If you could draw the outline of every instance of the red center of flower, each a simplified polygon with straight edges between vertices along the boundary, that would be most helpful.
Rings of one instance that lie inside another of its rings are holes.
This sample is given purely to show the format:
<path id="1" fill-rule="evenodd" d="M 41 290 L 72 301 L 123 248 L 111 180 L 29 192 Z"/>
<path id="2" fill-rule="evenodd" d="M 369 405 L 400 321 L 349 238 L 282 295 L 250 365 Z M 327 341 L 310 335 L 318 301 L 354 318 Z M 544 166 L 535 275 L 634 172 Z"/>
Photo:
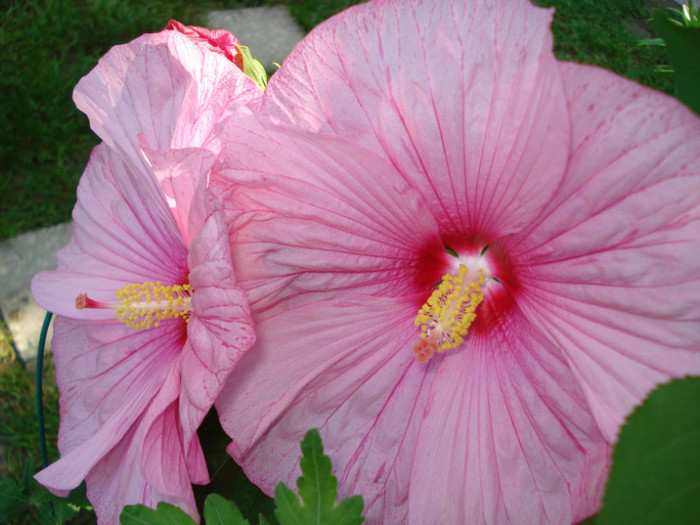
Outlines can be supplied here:
<path id="1" fill-rule="evenodd" d="M 504 251 L 497 243 L 487 244 L 482 239 L 467 241 L 460 239 L 448 239 L 446 250 L 441 258 L 433 252 L 425 257 L 421 264 L 427 271 L 423 273 L 433 275 L 438 267 L 444 274 L 418 312 L 414 323 L 421 328 L 421 338 L 414 346 L 416 360 L 423 362 L 429 360 L 433 355 L 458 346 L 463 343 L 467 334 L 475 334 L 487 332 L 501 322 L 514 306 L 513 294 L 520 288 L 512 266 Z"/>
<path id="2" fill-rule="evenodd" d="M 138 329 L 157 327 L 163 319 L 180 318 L 187 322 L 192 311 L 191 298 L 194 290 L 190 284 L 164 286 L 161 282 L 146 282 L 141 284 L 133 284 L 123 287 L 116 291 L 116 296 L 119 302 L 108 303 L 91 300 L 85 293 L 77 296 L 75 304 L 77 309 L 91 308 L 115 310 L 115 317 L 128 326 Z"/>

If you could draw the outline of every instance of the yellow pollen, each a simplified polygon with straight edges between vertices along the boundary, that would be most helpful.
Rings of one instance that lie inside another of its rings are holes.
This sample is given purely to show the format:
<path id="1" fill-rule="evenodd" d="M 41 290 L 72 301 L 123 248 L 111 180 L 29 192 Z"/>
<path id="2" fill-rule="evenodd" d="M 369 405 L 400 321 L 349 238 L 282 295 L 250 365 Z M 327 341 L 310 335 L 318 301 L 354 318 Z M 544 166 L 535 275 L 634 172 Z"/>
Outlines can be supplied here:
<path id="1" fill-rule="evenodd" d="M 165 286 L 159 281 L 128 285 L 116 291 L 117 298 L 121 303 L 116 309 L 116 317 L 126 325 L 137 329 L 158 327 L 161 320 L 180 317 L 187 322 L 192 311 L 191 300 L 193 289 L 190 284 Z"/>
<path id="2" fill-rule="evenodd" d="M 413 347 L 418 361 L 426 361 L 432 357 L 434 350 L 439 353 L 457 346 L 463 342 L 470 326 L 476 317 L 475 310 L 484 298 L 484 294 L 481 290 L 485 280 L 483 272 L 480 268 L 471 279 L 467 276 L 468 270 L 465 265 L 460 264 L 456 276 L 446 274 L 439 285 L 419 311 L 414 321 L 416 326 L 421 326 L 421 340 Z"/>

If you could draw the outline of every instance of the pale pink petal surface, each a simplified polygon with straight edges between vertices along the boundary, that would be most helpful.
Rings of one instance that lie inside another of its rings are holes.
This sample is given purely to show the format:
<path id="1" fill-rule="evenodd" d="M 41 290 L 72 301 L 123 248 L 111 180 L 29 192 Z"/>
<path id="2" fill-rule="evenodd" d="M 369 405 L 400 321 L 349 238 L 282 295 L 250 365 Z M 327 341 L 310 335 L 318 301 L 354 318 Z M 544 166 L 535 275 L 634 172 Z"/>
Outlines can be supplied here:
<path id="1" fill-rule="evenodd" d="M 174 497 L 160 493 L 145 479 L 139 464 L 140 457 L 142 457 L 142 446 L 143 440 L 139 434 L 144 426 L 140 425 L 132 428 L 122 441 L 106 455 L 87 477 L 87 495 L 97 514 L 101 523 L 119 523 L 119 517 L 123 509 L 123 502 L 139 503 L 154 508 L 162 501 L 178 506 L 192 516 L 197 516 L 196 506 L 193 498 L 184 499 L 180 496 Z"/>
<path id="2" fill-rule="evenodd" d="M 307 426 L 320 428 L 326 453 L 332 457 L 342 497 L 358 493 L 364 496 L 366 515 L 370 523 L 506 523 L 527 516 L 528 523 L 571 523 L 573 518 L 585 518 L 597 509 L 605 477 L 610 447 L 598 430 L 581 393 L 559 353 L 520 318 L 495 335 L 477 340 L 472 347 L 423 365 L 410 358 L 410 348 L 418 334 L 406 328 L 415 313 L 413 303 L 356 295 L 300 307 L 265 321 L 258 326 L 259 343 L 243 358 L 217 403 L 223 423 L 234 439 L 229 451 L 265 491 L 271 494 L 280 480 L 292 485 L 298 475 L 298 444 Z"/>
<path id="3" fill-rule="evenodd" d="M 51 489 L 64 493 L 78 486 L 95 464 L 126 435 L 159 390 L 168 373 L 170 365 L 177 357 L 184 334 L 177 331 L 136 331 L 123 325 L 110 322 L 88 324 L 82 321 L 59 316 L 55 323 L 55 335 L 53 340 L 58 386 L 61 393 L 60 413 L 59 446 L 62 456 L 60 460 L 38 474 L 37 479 Z"/>
<path id="4" fill-rule="evenodd" d="M 319 427 L 325 450 L 332 458 L 341 498 L 358 492 L 363 495 L 367 515 L 372 523 L 383 516 L 388 524 L 401 522 L 406 514 L 406 501 L 415 441 L 431 378 L 405 351 L 415 334 L 402 329 L 407 317 L 413 315 L 414 305 L 370 296 L 352 295 L 339 300 L 326 299 L 265 320 L 258 327 L 258 342 L 241 361 L 216 404 L 223 426 L 234 439 L 228 450 L 263 490 L 271 495 L 280 479 L 293 486 L 299 474 L 299 442 L 308 428 Z M 375 321 L 382 318 L 381 328 Z"/>
<path id="5" fill-rule="evenodd" d="M 618 427 L 632 407 L 656 384 L 687 373 L 700 374 L 700 210 L 698 192 L 700 185 L 700 121 L 673 99 L 592 67 L 561 64 L 572 122 L 572 152 L 565 181 L 559 194 L 526 234 L 510 241 L 512 255 L 522 267 L 524 298 L 531 321 L 553 339 L 565 354 L 607 438 L 614 441 Z"/>
<path id="6" fill-rule="evenodd" d="M 433 282 L 442 276 L 441 269 L 434 269 L 431 276 L 421 275 L 421 253 L 442 249 L 435 221 L 421 196 L 406 183 L 388 162 L 359 147 L 332 137 L 320 137 L 283 128 L 265 130 L 255 118 L 240 116 L 225 123 L 223 131 L 227 145 L 212 173 L 209 189 L 227 202 L 231 234 L 232 254 L 238 278 L 259 315 L 290 297 L 296 304 L 337 290 L 368 291 L 398 296 L 412 288 L 416 279 Z"/>
<path id="7" fill-rule="evenodd" d="M 606 477 L 610 447 L 600 432 L 581 391 L 560 351 L 535 330 L 520 314 L 516 313 L 486 336 L 476 335 L 470 339 L 468 347 L 445 355 L 433 379 L 414 451 L 409 496 L 409 522 L 414 523 L 458 523 L 481 524 L 517 523 L 552 524 L 577 523 L 598 510 Z"/>
<path id="8" fill-rule="evenodd" d="M 71 242 L 57 253 L 58 270 L 54 272 L 41 272 L 32 280 L 32 294 L 40 305 L 59 315 L 85 319 L 115 319 L 112 311 L 77 310 L 75 306 L 76 295 L 90 291 L 90 297 L 98 301 L 113 302 L 115 290 L 131 283 L 158 280 L 167 283 L 185 282 L 187 277 L 187 249 L 164 198 L 154 179 L 136 177 L 127 165 L 104 144 L 95 148 L 78 187 L 78 200 L 73 212 L 74 227 Z"/>
<path id="9" fill-rule="evenodd" d="M 284 122 L 343 136 L 387 157 L 425 196 L 443 230 L 458 233 L 471 229 L 502 234 L 520 230 L 552 196 L 565 168 L 569 132 L 567 119 L 560 117 L 567 109 L 552 49 L 551 10 L 536 9 L 528 2 L 426 2 L 379 1 L 357 6 L 317 27 L 294 51 L 270 81 L 263 102 L 263 111 Z"/>
<path id="10" fill-rule="evenodd" d="M 91 72 L 79 82 L 74 92 L 75 104 L 88 116 L 92 128 L 97 135 L 135 167 L 148 168 L 148 163 L 144 158 L 138 138 L 142 133 L 142 140 L 153 149 L 186 148 L 201 146 L 219 121 L 227 114 L 229 105 L 257 104 L 262 93 L 255 83 L 227 58 L 198 45 L 179 32 L 170 30 L 144 35 L 129 43 L 112 48 Z"/>

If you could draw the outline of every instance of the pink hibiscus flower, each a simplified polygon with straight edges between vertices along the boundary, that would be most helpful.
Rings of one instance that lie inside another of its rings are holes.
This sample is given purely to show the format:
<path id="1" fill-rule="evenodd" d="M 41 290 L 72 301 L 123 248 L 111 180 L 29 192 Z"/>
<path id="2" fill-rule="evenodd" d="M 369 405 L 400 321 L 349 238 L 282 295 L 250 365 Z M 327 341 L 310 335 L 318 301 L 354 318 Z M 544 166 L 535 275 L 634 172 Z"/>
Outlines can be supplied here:
<path id="1" fill-rule="evenodd" d="M 697 190 L 700 183 L 700 120 L 675 100 L 596 68 L 555 61 L 551 51 L 550 12 L 526 2 L 384 1 L 356 6 L 317 28 L 299 45 L 268 85 L 262 108 L 286 126 L 272 126 L 260 117 L 228 122 L 222 140 L 228 143 L 212 171 L 211 189 L 225 202 L 236 275 L 249 297 L 259 339 L 237 366 L 216 404 L 223 427 L 233 439 L 229 451 L 255 483 L 271 494 L 277 482 L 293 483 L 298 474 L 298 442 L 308 428 L 319 427 L 338 478 L 340 495 L 363 494 L 368 523 L 571 524 L 598 510 L 612 443 L 626 414 L 655 385 L 677 375 L 700 372 L 700 209 Z"/>
<path id="2" fill-rule="evenodd" d="M 199 148 L 221 118 L 239 104 L 256 104 L 262 92 L 234 64 L 174 31 L 164 31 L 112 49 L 77 87 L 74 98 L 104 142 L 95 149 L 79 185 L 71 242 L 58 253 L 58 270 L 37 274 L 31 285 L 37 302 L 57 315 L 53 345 L 60 396 L 59 460 L 36 475 L 36 479 L 56 494 L 63 495 L 86 479 L 88 496 L 101 524 L 116 523 L 124 505 L 140 503 L 153 507 L 162 500 L 178 505 L 194 517 L 198 516 L 191 485 L 209 482 L 207 469 L 196 431 L 234 366 L 255 339 L 246 297 L 235 281 L 222 213 L 204 187 L 205 176 L 217 152 Z"/>

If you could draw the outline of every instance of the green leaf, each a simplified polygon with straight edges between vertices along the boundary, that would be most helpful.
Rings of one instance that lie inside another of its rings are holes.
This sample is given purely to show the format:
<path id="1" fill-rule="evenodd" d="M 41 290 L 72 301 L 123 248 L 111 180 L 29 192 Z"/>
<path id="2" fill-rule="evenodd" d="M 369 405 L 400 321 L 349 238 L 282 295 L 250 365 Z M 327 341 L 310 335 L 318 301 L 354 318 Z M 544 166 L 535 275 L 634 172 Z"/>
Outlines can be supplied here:
<path id="1" fill-rule="evenodd" d="M 362 516 L 363 504 L 361 496 L 354 496 L 341 501 L 338 505 L 334 504 L 337 497 L 337 479 L 333 476 L 330 459 L 324 454 L 320 434 L 317 429 L 311 429 L 301 442 L 302 455 L 301 462 L 302 476 L 296 481 L 302 503 L 297 497 L 283 482 L 277 485 L 275 493 L 275 502 L 277 506 L 275 514 L 282 525 L 332 524 L 337 525 L 358 525 L 365 520 Z"/>
<path id="2" fill-rule="evenodd" d="M 31 504 L 28 496 L 16 482 L 8 477 L 0 479 L 0 523 L 9 523 L 12 518 L 25 511 Z"/>
<path id="3" fill-rule="evenodd" d="M 122 511 L 120 515 L 120 521 L 121 525 L 197 525 L 195 521 L 179 508 L 164 502 L 160 502 L 155 510 L 140 504 L 136 505 L 126 506 Z"/>
<path id="4" fill-rule="evenodd" d="M 92 509 L 86 497 L 84 483 L 72 491 L 67 498 L 60 498 L 52 494 L 32 478 L 35 470 L 33 461 L 29 460 L 25 465 L 20 480 L 16 482 L 10 478 L 3 478 L 0 482 L 0 523 L 14 522 L 20 515 L 24 518 L 24 522 L 40 525 L 60 525 L 75 517 L 84 509 Z"/>
<path id="5" fill-rule="evenodd" d="M 266 72 L 264 67 L 260 61 L 252 57 L 248 47 L 238 45 L 240 46 L 236 46 L 242 58 L 243 70 L 244 74 L 254 81 L 262 91 L 264 91 L 268 81 Z"/>
<path id="6" fill-rule="evenodd" d="M 219 494 L 210 494 L 207 498 L 204 507 L 204 514 L 206 525 L 250 525 L 249 521 L 245 519 L 236 505 Z"/>
<path id="7" fill-rule="evenodd" d="M 666 44 L 670 59 L 676 74 L 676 96 L 696 113 L 700 115 L 700 59 L 700 27 L 694 27 L 686 26 L 670 18 L 668 14 L 662 10 L 657 10 L 654 17 L 654 23 L 656 31 L 663 39 Z"/>
<path id="8" fill-rule="evenodd" d="M 636 408 L 622 428 L 612 456 L 612 466 L 607 485 L 602 508 L 597 519 L 598 525 L 618 525 L 622 524 L 651 525 L 661 524 L 668 525 L 700 523 L 700 377 L 688 377 L 662 385 L 654 390 L 641 405 Z"/>

